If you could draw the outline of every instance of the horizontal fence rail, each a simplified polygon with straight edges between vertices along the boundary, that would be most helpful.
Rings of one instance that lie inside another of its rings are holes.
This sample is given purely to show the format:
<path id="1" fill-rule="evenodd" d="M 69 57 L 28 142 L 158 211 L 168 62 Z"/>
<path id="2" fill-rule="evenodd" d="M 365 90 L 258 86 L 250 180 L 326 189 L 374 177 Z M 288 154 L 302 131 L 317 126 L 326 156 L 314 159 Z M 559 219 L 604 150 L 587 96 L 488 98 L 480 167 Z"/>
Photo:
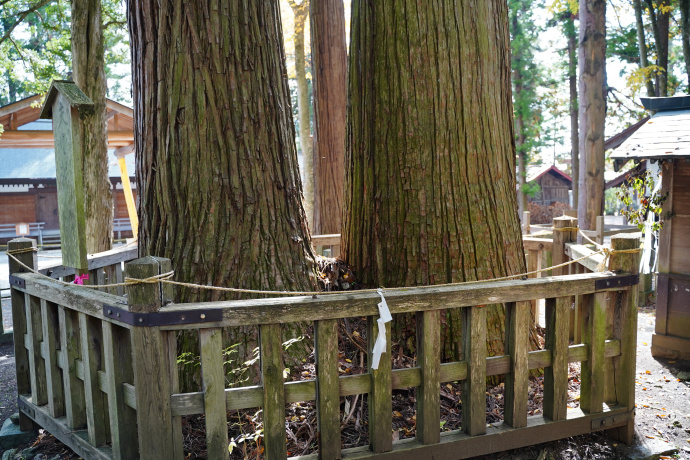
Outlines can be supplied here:
<path id="1" fill-rule="evenodd" d="M 619 439 L 629 441 L 634 413 L 636 277 L 631 275 L 637 254 L 612 254 L 609 267 L 617 272 L 596 272 L 518 280 L 384 290 L 384 295 L 391 312 L 416 314 L 417 366 L 392 370 L 390 339 L 378 368 L 359 375 L 340 375 L 338 368 L 338 320 L 349 317 L 367 317 L 368 362 L 372 361 L 374 338 L 378 335 L 379 295 L 373 292 L 344 292 L 338 294 L 170 305 L 170 284 L 136 284 L 126 286 L 127 299 L 113 293 L 57 283 L 10 263 L 21 427 L 37 422 L 85 458 L 183 458 L 182 415 L 204 414 L 208 458 L 228 458 L 228 411 L 260 407 L 263 411 L 263 441 L 266 459 L 286 458 L 285 403 L 315 400 L 318 425 L 318 453 L 301 458 L 464 458 L 605 429 Z M 254 325 L 259 328 L 260 385 L 226 389 L 222 336 L 223 328 Z M 280 330 L 288 323 L 305 321 L 313 325 L 317 378 L 285 383 Z M 369 446 L 341 450 L 341 397 L 367 394 Z M 201 391 L 180 393 L 177 368 L 177 335 L 180 330 L 193 331 L 200 337 Z M 392 438 L 392 391 L 416 387 L 416 438 L 397 441 Z M 453 308 L 462 309 L 462 356 L 457 362 L 440 362 L 442 310 Z M 440 433 L 440 384 L 458 381 L 462 386 L 462 430 Z M 486 356 L 486 305 L 505 304 L 506 318 L 506 353 L 501 356 Z M 505 376 L 504 423 L 486 427 L 486 377 Z M 127 277 L 141 279 L 170 272 L 170 260 L 150 257 L 128 262 L 125 269 Z M 527 416 L 527 382 L 533 369 L 544 369 L 544 414 Z M 529 351 L 529 331 L 533 301 L 545 298 L 545 349 Z M 567 408 L 568 363 L 582 363 L 580 409 Z M 569 344 L 570 311 L 575 299 L 581 299 L 581 342 Z M 633 237 L 614 238 L 614 249 L 627 249 L 639 243 Z M 560 243 L 574 257 L 590 249 L 566 243 L 552 241 L 554 252 Z M 31 267 L 36 267 L 36 253 L 26 251 L 15 256 Z M 25 239 L 13 241 L 10 250 L 20 250 L 36 243 Z M 390 322 L 385 329 L 390 338 Z"/>

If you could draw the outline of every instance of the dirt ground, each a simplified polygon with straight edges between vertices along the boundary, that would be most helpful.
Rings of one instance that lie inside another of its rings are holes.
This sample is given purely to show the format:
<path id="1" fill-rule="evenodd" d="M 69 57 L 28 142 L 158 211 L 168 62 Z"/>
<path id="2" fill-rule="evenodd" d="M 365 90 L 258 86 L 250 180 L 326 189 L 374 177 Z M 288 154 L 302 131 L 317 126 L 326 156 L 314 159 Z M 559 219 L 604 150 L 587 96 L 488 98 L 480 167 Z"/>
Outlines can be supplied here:
<path id="1" fill-rule="evenodd" d="M 667 458 L 690 459 L 690 381 L 680 381 L 677 377 L 679 372 L 690 371 L 690 362 L 656 359 L 651 356 L 651 335 L 654 329 L 654 310 L 652 306 L 639 309 L 638 324 L 638 339 L 636 395 L 637 406 L 636 415 L 636 445 L 656 441 L 658 452 L 665 450 L 657 446 L 667 447 L 669 451 L 676 448 L 678 453 L 659 456 L 653 458 Z M 479 457 L 483 460 L 496 459 L 529 460 L 574 459 L 612 459 L 645 458 L 639 456 L 635 457 L 628 448 L 598 432 L 592 435 L 575 437 L 536 446 Z M 16 387 L 12 346 L 2 345 L 0 351 L 0 423 L 16 410 Z M 294 444 L 299 445 L 299 439 L 307 438 L 306 447 L 307 452 L 314 436 L 308 433 L 314 430 L 305 429 L 299 420 L 313 421 L 313 411 L 308 406 L 288 407 L 289 442 L 293 438 Z M 38 439 L 24 447 L 33 446 L 39 448 L 34 452 L 48 454 L 51 458 L 57 454 L 62 458 L 78 458 L 49 434 L 41 433 Z M 203 450 L 203 421 L 192 416 L 184 422 L 188 429 L 201 436 L 200 446 Z M 400 404 L 394 403 L 394 419 L 406 416 L 404 406 L 405 397 L 402 393 Z M 237 447 L 232 458 L 249 458 Z M 205 452 L 190 452 L 189 458 L 205 458 Z M 250 416 L 246 416 L 245 426 L 251 426 L 253 422 Z M 491 397 L 486 412 L 497 410 L 491 407 Z M 257 452 L 250 448 L 251 458 L 255 458 Z M 401 438 L 405 436 L 404 428 L 400 428 Z M 533 383 L 538 387 L 540 382 L 536 379 Z M 343 429 L 343 435 L 347 436 L 347 429 Z M 448 389 L 449 393 L 453 393 L 454 389 Z"/>

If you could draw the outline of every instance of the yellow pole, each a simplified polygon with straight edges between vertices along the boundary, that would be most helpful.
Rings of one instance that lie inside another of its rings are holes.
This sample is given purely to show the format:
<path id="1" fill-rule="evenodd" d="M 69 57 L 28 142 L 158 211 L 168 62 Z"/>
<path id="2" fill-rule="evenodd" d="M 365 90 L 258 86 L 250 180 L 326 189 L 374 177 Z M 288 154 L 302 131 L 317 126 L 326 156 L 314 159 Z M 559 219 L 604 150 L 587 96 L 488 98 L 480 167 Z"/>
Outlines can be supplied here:
<path id="1" fill-rule="evenodd" d="M 129 218 L 133 233 L 133 237 L 137 239 L 138 231 L 138 219 L 132 191 L 124 156 L 118 156 L 118 164 L 120 169 L 121 177 Z"/>

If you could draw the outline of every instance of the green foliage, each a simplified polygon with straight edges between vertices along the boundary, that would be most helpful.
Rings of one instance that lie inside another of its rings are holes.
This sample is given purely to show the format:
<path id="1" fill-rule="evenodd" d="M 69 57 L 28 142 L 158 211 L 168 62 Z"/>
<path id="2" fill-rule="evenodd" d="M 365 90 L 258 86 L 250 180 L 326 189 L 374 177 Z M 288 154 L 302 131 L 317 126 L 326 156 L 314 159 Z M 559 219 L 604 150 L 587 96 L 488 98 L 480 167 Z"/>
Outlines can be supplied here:
<path id="1" fill-rule="evenodd" d="M 510 27 L 511 41 L 511 58 L 513 93 L 513 104 L 516 129 L 516 146 L 518 154 L 524 154 L 528 163 L 530 157 L 542 144 L 541 139 L 542 107 L 538 91 L 543 82 L 543 71 L 535 60 L 535 56 L 540 28 L 534 23 L 533 12 L 536 7 L 541 6 L 541 2 L 529 0 L 509 0 Z"/>
<path id="2" fill-rule="evenodd" d="M 3 2 L 0 20 L 0 105 L 5 105 L 47 90 L 52 79 L 67 79 L 71 74 L 71 36 L 70 23 L 71 11 L 69 2 L 62 2 L 55 0 L 8 0 Z M 101 5 L 103 18 L 106 71 L 107 77 L 112 83 L 112 88 L 108 92 L 109 97 L 121 100 L 130 98 L 130 88 L 123 85 L 123 76 L 129 72 L 129 52 L 124 5 L 118 0 L 103 0 Z"/>
<path id="3" fill-rule="evenodd" d="M 539 184 L 533 181 L 525 183 L 522 187 L 522 191 L 525 196 L 529 198 L 535 198 L 539 196 L 541 192 L 541 188 Z"/>
<path id="4" fill-rule="evenodd" d="M 607 58 L 617 58 L 625 62 L 632 64 L 639 64 L 640 58 L 639 50 L 637 40 L 637 33 L 636 24 L 625 27 L 615 27 L 607 29 L 606 44 L 606 54 Z"/>
<path id="5" fill-rule="evenodd" d="M 645 196 L 645 192 L 653 190 L 655 179 L 660 181 L 660 177 L 654 178 L 650 171 L 646 171 L 643 175 L 633 177 L 633 176 L 628 177 L 622 186 L 616 192 L 617 197 L 623 204 L 625 208 L 621 209 L 621 213 L 625 216 L 631 224 L 636 225 L 643 231 L 650 212 L 660 217 L 652 224 L 652 231 L 657 232 L 661 229 L 665 220 L 673 217 L 669 212 L 662 216 L 662 206 L 668 197 L 668 192 L 650 197 Z M 640 197 L 640 206 L 638 207 L 634 202 L 635 196 Z"/>

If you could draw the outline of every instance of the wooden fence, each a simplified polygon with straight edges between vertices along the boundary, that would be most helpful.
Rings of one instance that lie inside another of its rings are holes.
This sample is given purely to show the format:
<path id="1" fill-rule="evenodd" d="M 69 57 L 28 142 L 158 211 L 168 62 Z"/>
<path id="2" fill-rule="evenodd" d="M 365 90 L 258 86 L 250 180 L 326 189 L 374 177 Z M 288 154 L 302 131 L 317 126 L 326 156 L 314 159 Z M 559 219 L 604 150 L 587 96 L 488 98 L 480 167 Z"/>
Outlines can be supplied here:
<path id="1" fill-rule="evenodd" d="M 35 421 L 86 459 L 183 459 L 182 415 L 205 414 L 208 458 L 228 458 L 227 410 L 263 407 L 263 438 L 265 459 L 286 459 L 285 404 L 315 400 L 318 424 L 318 452 L 302 459 L 372 458 L 416 459 L 421 458 L 465 458 L 606 429 L 617 438 L 630 443 L 633 434 L 636 333 L 636 254 L 613 254 L 608 267 L 614 271 L 436 287 L 386 289 L 385 296 L 392 313 L 416 313 L 417 341 L 417 367 L 392 370 L 390 339 L 379 368 L 360 375 L 340 376 L 338 368 L 338 319 L 365 315 L 368 321 L 367 338 L 376 337 L 379 295 L 372 292 L 188 304 L 170 304 L 170 285 L 140 284 L 126 286 L 127 297 L 59 283 L 29 272 L 10 260 L 20 426 L 27 429 Z M 226 389 L 221 328 L 242 325 L 259 327 L 261 385 Z M 283 323 L 313 321 L 317 379 L 284 383 L 281 334 Z M 201 346 L 201 375 L 203 392 L 180 393 L 177 372 L 177 332 L 183 330 L 198 332 Z M 341 450 L 341 397 L 367 393 L 369 446 Z M 392 441 L 392 390 L 416 387 L 416 438 Z M 462 308 L 463 358 L 458 362 L 440 363 L 441 311 L 447 308 Z M 462 381 L 462 430 L 441 433 L 440 383 Z M 506 355 L 486 356 L 486 304 L 506 305 Z M 505 375 L 505 415 L 503 424 L 486 426 L 486 377 Z M 543 350 L 529 351 L 528 330 L 532 300 L 546 299 L 546 344 Z M 146 257 L 125 264 L 126 276 L 141 279 L 165 273 L 171 269 L 168 259 Z M 529 371 L 544 368 L 544 415 L 527 416 Z M 580 408 L 567 408 L 569 362 L 582 362 Z M 569 346 L 567 331 L 574 296 L 580 298 L 581 343 Z M 34 240 L 18 239 L 9 244 L 17 257 L 30 267 L 36 267 L 36 253 L 20 251 L 35 244 Z M 612 238 L 613 249 L 637 248 L 640 240 L 627 236 Z M 373 338 L 367 343 L 371 362 Z"/>

